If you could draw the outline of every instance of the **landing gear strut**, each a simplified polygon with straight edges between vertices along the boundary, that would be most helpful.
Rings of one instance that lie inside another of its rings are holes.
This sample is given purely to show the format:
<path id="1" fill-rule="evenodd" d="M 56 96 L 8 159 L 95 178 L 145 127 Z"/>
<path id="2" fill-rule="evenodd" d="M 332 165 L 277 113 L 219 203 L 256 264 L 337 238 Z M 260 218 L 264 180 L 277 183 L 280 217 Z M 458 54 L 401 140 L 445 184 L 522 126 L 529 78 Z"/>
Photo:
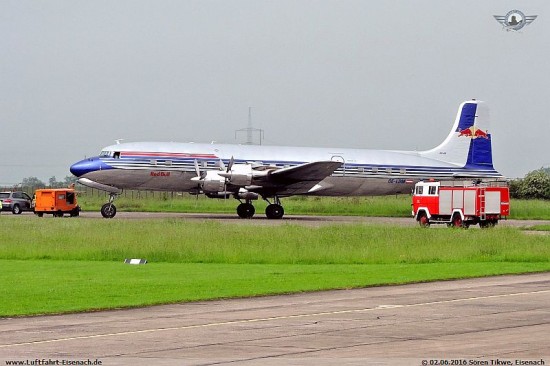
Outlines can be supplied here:
<path id="1" fill-rule="evenodd" d="M 109 202 L 103 205 L 101 209 L 101 213 L 104 218 L 113 218 L 116 214 L 116 207 L 113 203 L 114 199 L 116 198 L 117 194 L 113 193 L 110 193 Z"/>
<path id="2" fill-rule="evenodd" d="M 269 204 L 266 208 L 265 213 L 267 218 L 270 219 L 280 219 L 283 217 L 284 213 L 284 209 L 281 204 L 279 199 L 276 195 L 273 202 L 275 203 L 270 203 L 264 196 L 264 200 Z"/>

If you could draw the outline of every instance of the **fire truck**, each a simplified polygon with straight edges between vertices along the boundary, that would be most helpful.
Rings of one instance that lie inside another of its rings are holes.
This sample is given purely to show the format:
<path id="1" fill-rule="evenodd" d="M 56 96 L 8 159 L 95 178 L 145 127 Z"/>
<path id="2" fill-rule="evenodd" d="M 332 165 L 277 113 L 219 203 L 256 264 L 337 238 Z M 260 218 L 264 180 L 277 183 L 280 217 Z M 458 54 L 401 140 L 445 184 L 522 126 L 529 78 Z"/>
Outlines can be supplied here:
<path id="1" fill-rule="evenodd" d="M 412 214 L 422 227 L 427 227 L 431 224 L 441 223 L 446 224 L 450 227 L 460 227 L 467 228 L 471 225 L 479 224 L 481 228 L 494 227 L 499 220 L 507 217 L 510 212 L 510 204 L 508 183 L 501 181 L 486 182 L 472 181 L 420 181 L 415 186 L 412 201 Z"/>

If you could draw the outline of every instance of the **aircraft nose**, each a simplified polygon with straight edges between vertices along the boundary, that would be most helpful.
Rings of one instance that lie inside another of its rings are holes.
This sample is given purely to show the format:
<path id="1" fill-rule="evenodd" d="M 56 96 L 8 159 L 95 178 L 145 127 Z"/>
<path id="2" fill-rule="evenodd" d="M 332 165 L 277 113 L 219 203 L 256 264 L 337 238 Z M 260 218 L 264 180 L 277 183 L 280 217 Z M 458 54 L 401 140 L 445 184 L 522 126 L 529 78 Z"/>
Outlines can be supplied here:
<path id="1" fill-rule="evenodd" d="M 104 163 L 97 156 L 92 158 L 85 159 L 73 164 L 70 168 L 70 172 L 77 177 L 80 177 L 88 173 L 96 171 L 101 170 L 109 169 L 110 167 Z"/>

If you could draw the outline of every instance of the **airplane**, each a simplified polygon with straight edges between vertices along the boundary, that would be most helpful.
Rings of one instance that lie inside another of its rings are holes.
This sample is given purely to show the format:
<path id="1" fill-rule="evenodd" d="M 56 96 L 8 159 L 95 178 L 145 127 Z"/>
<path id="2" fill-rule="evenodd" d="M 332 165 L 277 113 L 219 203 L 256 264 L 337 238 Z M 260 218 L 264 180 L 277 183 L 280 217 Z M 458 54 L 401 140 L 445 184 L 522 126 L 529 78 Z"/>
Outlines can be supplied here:
<path id="1" fill-rule="evenodd" d="M 261 198 L 268 203 L 265 213 L 268 219 L 281 219 L 285 213 L 280 198 L 296 195 L 331 196 L 354 196 L 391 195 L 410 192 L 418 181 L 427 179 L 444 180 L 485 179 L 498 179 L 503 177 L 493 166 L 488 107 L 485 103 L 474 99 L 461 104 L 450 132 L 444 141 L 433 149 L 422 151 L 410 151 L 273 146 L 257 145 L 211 144 L 164 142 L 135 142 L 119 143 L 103 148 L 99 156 L 88 158 L 73 164 L 70 168 L 71 173 L 77 177 L 80 184 L 109 192 L 109 201 L 100 208 L 104 218 L 113 218 L 117 212 L 113 200 L 126 189 L 187 192 L 191 194 L 203 194 L 211 198 L 234 198 L 238 200 L 237 213 L 240 218 L 252 218 L 256 212 L 252 201 Z"/>

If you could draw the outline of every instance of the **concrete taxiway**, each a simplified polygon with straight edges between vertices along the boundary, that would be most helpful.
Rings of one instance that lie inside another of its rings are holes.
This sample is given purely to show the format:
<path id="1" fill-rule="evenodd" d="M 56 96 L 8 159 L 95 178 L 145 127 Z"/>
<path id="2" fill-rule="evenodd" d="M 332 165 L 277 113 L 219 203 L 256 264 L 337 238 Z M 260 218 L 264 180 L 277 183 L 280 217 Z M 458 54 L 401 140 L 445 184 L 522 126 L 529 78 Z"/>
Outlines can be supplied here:
<path id="1" fill-rule="evenodd" d="M 451 360 L 461 360 L 459 364 L 485 364 L 478 362 L 500 359 L 550 363 L 550 273 L 516 276 L 505 276 L 466 280 L 264 297 L 160 306 L 138 309 L 39 317 L 0 319 L 0 361 L 17 360 L 81 360 L 101 361 L 102 365 L 150 364 L 161 365 L 260 364 L 331 365 L 336 364 L 435 365 L 434 360 L 449 362 L 438 364 L 451 365 Z"/>

